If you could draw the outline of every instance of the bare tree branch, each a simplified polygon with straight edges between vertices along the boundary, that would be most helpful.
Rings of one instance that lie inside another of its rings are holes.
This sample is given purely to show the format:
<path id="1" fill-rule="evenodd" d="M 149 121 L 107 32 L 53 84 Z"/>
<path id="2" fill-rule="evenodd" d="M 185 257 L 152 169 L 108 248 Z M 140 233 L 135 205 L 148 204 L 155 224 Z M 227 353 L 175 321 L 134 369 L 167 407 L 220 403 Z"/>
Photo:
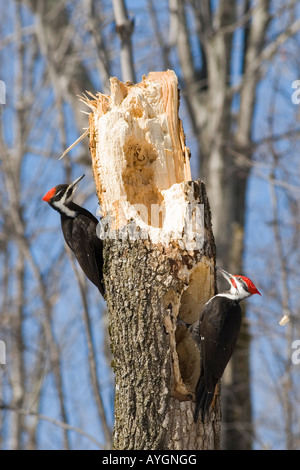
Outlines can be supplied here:
<path id="1" fill-rule="evenodd" d="M 0 404 L 0 409 L 5 410 L 12 411 L 18 414 L 25 416 L 32 416 L 36 417 L 40 420 L 46 421 L 54 425 L 59 427 L 65 431 L 72 431 L 82 435 L 88 439 L 99 448 L 104 449 L 105 447 L 98 441 L 92 436 L 83 430 L 77 427 L 68 424 L 62 421 L 57 420 L 50 417 L 37 412 L 33 411 L 12 406 L 13 405 Z"/>

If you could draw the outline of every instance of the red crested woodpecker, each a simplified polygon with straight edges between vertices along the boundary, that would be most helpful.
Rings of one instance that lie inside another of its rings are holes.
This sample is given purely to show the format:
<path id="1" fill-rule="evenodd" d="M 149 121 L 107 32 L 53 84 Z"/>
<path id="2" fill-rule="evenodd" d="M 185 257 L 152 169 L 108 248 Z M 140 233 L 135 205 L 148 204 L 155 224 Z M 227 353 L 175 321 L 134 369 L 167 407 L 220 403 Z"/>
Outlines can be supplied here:
<path id="1" fill-rule="evenodd" d="M 105 291 L 103 281 L 103 242 L 97 235 L 97 229 L 98 221 L 90 212 L 76 204 L 72 201 L 78 182 L 86 175 L 83 175 L 70 184 L 61 184 L 54 187 L 45 194 L 43 200 L 49 203 L 51 207 L 60 213 L 61 217 L 61 224 L 64 237 L 67 244 L 74 254 L 78 261 L 80 266 L 90 281 L 99 289 L 100 293 L 104 296 Z"/>
<path id="2" fill-rule="evenodd" d="M 210 406 L 213 400 L 216 386 L 222 375 L 234 351 L 240 331 L 242 319 L 242 312 L 239 303 L 242 300 L 254 294 L 261 295 L 251 280 L 245 276 L 235 275 L 228 273 L 222 269 L 217 268 L 219 272 L 223 275 L 230 285 L 230 290 L 218 294 L 211 298 L 204 306 L 198 320 L 192 325 L 186 323 L 179 320 L 179 324 L 182 322 L 187 327 L 198 347 L 201 354 L 201 370 L 199 379 L 196 386 L 194 420 L 196 422 L 201 411 L 201 418 L 203 422 Z"/>

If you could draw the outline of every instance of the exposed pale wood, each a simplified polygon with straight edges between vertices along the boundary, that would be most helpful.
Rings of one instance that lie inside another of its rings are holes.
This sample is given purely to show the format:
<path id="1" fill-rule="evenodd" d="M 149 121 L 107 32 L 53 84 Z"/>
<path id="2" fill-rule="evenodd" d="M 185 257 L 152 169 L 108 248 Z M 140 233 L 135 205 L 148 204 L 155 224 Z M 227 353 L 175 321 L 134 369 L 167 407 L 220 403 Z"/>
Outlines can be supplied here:
<path id="1" fill-rule="evenodd" d="M 111 78 L 111 96 L 99 95 L 97 101 L 90 101 L 90 105 L 94 111 L 90 116 L 90 128 L 91 132 L 90 143 L 94 174 L 99 198 L 104 214 L 113 208 L 118 201 L 125 198 L 132 204 L 145 204 L 149 210 L 152 204 L 162 204 L 161 190 L 169 189 L 174 183 L 191 180 L 191 176 L 189 160 L 189 150 L 185 145 L 183 130 L 178 117 L 179 101 L 178 97 L 177 78 L 173 71 L 163 72 L 153 72 L 139 84 L 133 86 L 124 84 L 116 78 Z M 97 139 L 97 147 L 93 144 Z"/>

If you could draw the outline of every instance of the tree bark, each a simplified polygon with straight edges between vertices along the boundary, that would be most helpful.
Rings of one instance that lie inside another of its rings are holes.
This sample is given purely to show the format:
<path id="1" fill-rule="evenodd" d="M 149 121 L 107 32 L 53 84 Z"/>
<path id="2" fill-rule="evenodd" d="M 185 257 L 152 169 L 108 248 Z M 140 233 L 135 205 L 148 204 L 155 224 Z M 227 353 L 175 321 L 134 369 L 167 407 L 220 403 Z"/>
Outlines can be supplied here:
<path id="1" fill-rule="evenodd" d="M 204 425 L 193 422 L 194 392 L 200 369 L 200 353 L 185 329 L 176 327 L 177 316 L 190 323 L 197 319 L 203 305 L 215 292 L 215 247 L 211 224 L 210 210 L 204 183 L 191 181 L 189 160 L 190 154 L 186 146 L 182 125 L 178 117 L 179 98 L 176 74 L 172 71 L 151 73 L 135 86 L 125 85 L 115 78 L 111 78 L 111 96 L 99 94 L 95 100 L 87 102 L 94 112 L 90 114 L 90 147 L 97 191 L 103 214 L 101 236 L 104 240 L 104 276 L 110 320 L 109 327 L 116 383 L 115 406 L 114 449 L 214 449 L 219 447 L 220 435 L 220 408 L 218 395 L 213 410 Z"/>

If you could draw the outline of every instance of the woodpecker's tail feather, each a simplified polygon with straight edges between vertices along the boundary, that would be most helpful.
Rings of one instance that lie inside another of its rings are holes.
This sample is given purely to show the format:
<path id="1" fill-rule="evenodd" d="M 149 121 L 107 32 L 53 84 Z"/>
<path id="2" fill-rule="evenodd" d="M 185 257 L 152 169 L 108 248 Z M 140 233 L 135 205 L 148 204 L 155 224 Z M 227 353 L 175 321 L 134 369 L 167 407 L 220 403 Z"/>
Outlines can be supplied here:
<path id="1" fill-rule="evenodd" d="M 105 291 L 104 283 L 102 279 L 98 284 L 97 286 L 100 293 L 104 298 L 106 292 Z"/>
<path id="2" fill-rule="evenodd" d="M 214 391 L 210 392 L 206 389 L 204 374 L 201 374 L 196 387 L 195 400 L 196 404 L 194 414 L 194 422 L 196 423 L 197 422 L 200 411 L 201 411 L 201 421 L 204 422 L 205 417 L 212 402 L 214 397 Z"/>

